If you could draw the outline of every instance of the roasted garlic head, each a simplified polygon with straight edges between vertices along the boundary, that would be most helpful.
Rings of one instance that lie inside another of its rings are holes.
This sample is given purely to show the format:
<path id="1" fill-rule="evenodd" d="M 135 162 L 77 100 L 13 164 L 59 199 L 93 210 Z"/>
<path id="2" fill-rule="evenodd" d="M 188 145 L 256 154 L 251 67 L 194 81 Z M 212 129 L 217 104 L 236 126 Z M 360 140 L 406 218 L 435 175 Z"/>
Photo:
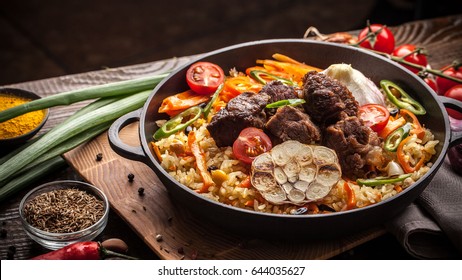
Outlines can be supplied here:
<path id="1" fill-rule="evenodd" d="M 326 196 L 341 177 L 341 169 L 335 151 L 324 146 L 310 145 L 303 144 L 297 141 L 290 140 L 275 146 L 271 150 L 256 157 L 252 163 L 251 172 L 251 178 L 252 184 L 268 202 L 275 204 L 280 204 L 289 203 L 297 205 L 301 205 L 308 202 L 318 200 Z"/>

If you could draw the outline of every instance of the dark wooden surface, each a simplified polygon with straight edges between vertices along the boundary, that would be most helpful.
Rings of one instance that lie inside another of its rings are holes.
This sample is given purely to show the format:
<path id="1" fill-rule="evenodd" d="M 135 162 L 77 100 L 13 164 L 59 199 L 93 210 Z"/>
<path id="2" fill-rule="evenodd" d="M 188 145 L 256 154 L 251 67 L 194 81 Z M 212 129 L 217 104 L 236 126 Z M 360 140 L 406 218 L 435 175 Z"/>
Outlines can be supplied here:
<path id="1" fill-rule="evenodd" d="M 429 53 L 429 62 L 433 68 L 439 68 L 450 63 L 455 59 L 462 59 L 462 15 L 422 21 L 411 22 L 398 26 L 391 27 L 397 39 L 397 44 L 410 43 L 425 47 Z M 128 79 L 156 73 L 167 67 L 176 67 L 192 58 L 190 56 L 160 61 L 79 74 L 16 84 L 7 86 L 16 87 L 34 91 L 43 96 L 51 95 L 66 90 L 114 81 Z M 26 259 L 45 251 L 27 237 L 20 224 L 17 210 L 20 199 L 25 194 L 26 190 L 14 196 L 0 206 L 0 225 L 2 232 L 0 240 L 0 258 Z M 342 259 L 396 259 L 411 258 L 388 233 L 376 238 L 357 247 L 347 247 L 331 258 Z M 154 259 L 159 258 L 134 231 L 115 213 L 111 211 L 110 220 L 106 229 L 99 238 L 104 239 L 115 237 L 124 239 L 130 247 L 130 254 L 143 259 Z M 45 132 L 55 125 L 63 120 L 85 103 L 81 103 L 70 106 L 53 108 L 49 120 L 41 133 Z M 31 188 L 41 183 L 61 179 L 73 179 L 80 180 L 84 179 L 70 167 L 68 167 L 55 174 L 35 183 Z"/>

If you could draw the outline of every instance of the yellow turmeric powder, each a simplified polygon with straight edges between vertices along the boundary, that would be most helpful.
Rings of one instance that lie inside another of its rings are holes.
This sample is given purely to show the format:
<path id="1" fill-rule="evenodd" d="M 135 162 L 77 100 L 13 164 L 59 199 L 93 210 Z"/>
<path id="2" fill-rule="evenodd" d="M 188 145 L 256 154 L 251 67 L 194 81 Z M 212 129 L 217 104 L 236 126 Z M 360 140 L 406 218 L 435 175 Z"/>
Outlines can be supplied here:
<path id="1" fill-rule="evenodd" d="M 27 133 L 37 127 L 41 123 L 44 118 L 45 114 L 45 110 L 40 110 L 38 111 L 30 112 L 1 123 L 0 124 L 0 139 L 4 139 L 16 137 Z M 0 112 L 7 109 L 30 101 L 30 99 L 15 96 L 8 94 L 0 94 Z"/>

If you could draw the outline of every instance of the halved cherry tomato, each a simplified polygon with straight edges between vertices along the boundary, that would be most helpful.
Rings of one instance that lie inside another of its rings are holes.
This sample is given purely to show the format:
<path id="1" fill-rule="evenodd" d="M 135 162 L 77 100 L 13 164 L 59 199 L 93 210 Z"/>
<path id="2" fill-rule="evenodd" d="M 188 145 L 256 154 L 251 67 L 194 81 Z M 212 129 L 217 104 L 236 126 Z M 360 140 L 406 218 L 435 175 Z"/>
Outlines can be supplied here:
<path id="1" fill-rule="evenodd" d="M 443 95 L 452 87 L 459 84 L 457 82 L 449 80 L 443 77 L 438 76 L 437 78 L 436 76 L 436 81 L 438 89 L 438 94 Z M 452 67 L 451 67 L 443 71 L 443 74 L 462 80 L 462 66 L 456 68 Z"/>
<path id="2" fill-rule="evenodd" d="M 255 157 L 263 153 L 268 151 L 272 148 L 272 144 L 270 138 L 260 129 L 253 127 L 249 127 L 242 130 L 238 137 L 235 141 L 233 145 L 233 153 L 236 158 L 247 164 L 251 164 Z"/>
<path id="3" fill-rule="evenodd" d="M 458 84 L 458 85 L 452 87 L 448 90 L 446 92 L 444 96 L 458 100 L 462 102 L 462 84 Z M 462 113 L 456 112 L 458 111 L 448 108 L 446 108 L 447 111 L 450 116 L 456 119 L 461 120 L 462 120 Z"/>
<path id="4" fill-rule="evenodd" d="M 395 56 L 400 57 L 404 57 L 404 60 L 421 66 L 426 67 L 428 63 L 426 55 L 422 53 L 416 52 L 417 48 L 415 45 L 411 44 L 405 44 L 400 46 L 399 46 L 393 51 L 392 55 Z M 404 67 L 415 73 L 419 73 L 419 69 L 414 68 L 403 64 Z"/>
<path id="5" fill-rule="evenodd" d="M 215 64 L 208 62 L 197 62 L 190 66 L 186 73 L 186 80 L 189 86 L 192 90 L 198 94 L 207 95 L 214 93 L 220 84 L 223 83 L 224 77 L 224 72 L 221 67 Z"/>
<path id="6" fill-rule="evenodd" d="M 357 40 L 361 41 L 360 46 L 365 48 L 374 50 L 390 54 L 392 53 L 395 47 L 395 39 L 393 34 L 386 26 L 379 24 L 372 24 L 364 28 L 360 33 Z M 378 31 L 378 34 L 374 36 L 373 33 Z M 368 36 L 372 36 L 370 38 L 364 39 Z"/>
<path id="7" fill-rule="evenodd" d="M 387 108 L 381 105 L 377 104 L 367 104 L 359 107 L 359 118 L 363 121 L 366 126 L 370 127 L 373 131 L 378 132 L 382 130 L 387 124 L 390 116 L 390 114 Z"/>

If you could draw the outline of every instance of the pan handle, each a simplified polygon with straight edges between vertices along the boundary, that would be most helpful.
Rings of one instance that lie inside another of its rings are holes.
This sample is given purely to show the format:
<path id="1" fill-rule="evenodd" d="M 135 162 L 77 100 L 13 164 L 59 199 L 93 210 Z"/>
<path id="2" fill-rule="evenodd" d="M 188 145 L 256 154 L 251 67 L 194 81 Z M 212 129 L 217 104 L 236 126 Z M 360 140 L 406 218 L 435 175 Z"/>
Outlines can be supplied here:
<path id="1" fill-rule="evenodd" d="M 450 147 L 454 146 L 458 144 L 462 144 L 462 120 L 451 119 L 451 141 L 449 145 Z M 453 109 L 461 113 L 462 113 L 462 102 L 452 98 L 450 98 L 443 96 L 438 96 L 438 99 L 442 102 L 444 106 L 448 108 Z"/>
<path id="2" fill-rule="evenodd" d="M 108 131 L 108 139 L 111 147 L 115 152 L 121 156 L 131 160 L 141 161 L 139 162 L 147 163 L 148 160 L 141 146 L 131 146 L 125 143 L 120 139 L 119 134 L 122 129 L 128 125 L 135 122 L 139 121 L 142 110 L 142 107 L 140 109 L 133 111 L 122 116 L 115 121 L 110 127 Z"/>

